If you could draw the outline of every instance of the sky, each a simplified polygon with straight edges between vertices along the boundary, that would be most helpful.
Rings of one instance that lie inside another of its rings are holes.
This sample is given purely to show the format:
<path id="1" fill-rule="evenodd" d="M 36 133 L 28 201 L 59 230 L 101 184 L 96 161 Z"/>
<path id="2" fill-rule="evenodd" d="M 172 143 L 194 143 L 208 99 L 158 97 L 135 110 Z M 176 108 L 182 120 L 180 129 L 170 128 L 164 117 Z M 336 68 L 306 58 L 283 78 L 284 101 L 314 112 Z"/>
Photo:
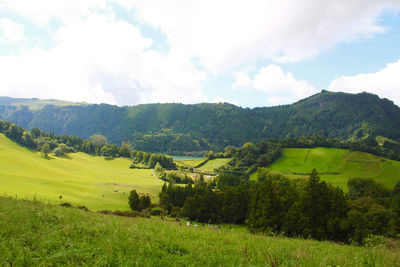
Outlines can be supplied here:
<path id="1" fill-rule="evenodd" d="M 146 103 L 178 103 L 227 102 L 244 107 L 274 106 L 293 103 L 323 90 L 356 93 L 365 91 L 387 98 L 400 106 L 400 0 L 336 0 L 332 1 L 310 0 L 248 0 L 244 1 L 238 0 L 168 0 L 0 0 L 0 96 L 66 100 L 75 102 L 104 103 L 119 105 L 134 105 Z"/>

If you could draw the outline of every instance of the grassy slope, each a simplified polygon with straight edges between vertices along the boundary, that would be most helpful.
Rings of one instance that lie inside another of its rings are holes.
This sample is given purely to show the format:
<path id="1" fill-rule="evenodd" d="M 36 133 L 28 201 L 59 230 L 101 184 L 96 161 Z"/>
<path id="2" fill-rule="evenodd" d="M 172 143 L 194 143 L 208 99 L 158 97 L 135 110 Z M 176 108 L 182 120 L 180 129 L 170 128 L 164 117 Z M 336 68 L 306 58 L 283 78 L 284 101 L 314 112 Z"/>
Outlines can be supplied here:
<path id="1" fill-rule="evenodd" d="M 362 152 L 353 152 L 344 149 L 326 148 L 300 149 L 294 149 L 284 149 L 282 157 L 277 160 L 267 168 L 269 168 L 274 171 L 279 171 L 284 173 L 293 178 L 304 176 L 314 168 L 320 173 L 321 178 L 335 185 L 346 189 L 347 179 L 355 177 L 372 178 L 380 182 L 392 189 L 395 184 L 400 178 L 400 162 L 386 159 L 370 154 Z"/>
<path id="2" fill-rule="evenodd" d="M 215 168 L 218 168 L 222 166 L 227 164 L 231 159 L 229 158 L 219 158 L 208 161 L 205 165 L 204 165 L 199 168 L 199 169 L 204 171 L 213 172 Z"/>
<path id="3" fill-rule="evenodd" d="M 178 160 L 174 161 L 178 164 L 178 166 L 182 165 L 188 167 L 192 167 L 192 168 L 198 165 L 204 161 L 204 159 L 201 159 L 197 160 Z"/>
<path id="4" fill-rule="evenodd" d="M 60 201 L 58 197 L 62 195 L 62 200 L 76 204 L 84 205 L 91 209 L 99 210 L 104 209 L 128 209 L 127 199 L 129 190 L 135 189 L 139 192 L 147 192 L 157 195 L 163 183 L 152 175 L 152 170 L 129 169 L 130 161 L 125 159 L 106 160 L 102 157 L 96 157 L 81 153 L 70 153 L 67 158 L 60 158 L 53 156 L 49 159 L 44 159 L 39 152 L 31 151 L 12 142 L 2 134 L 0 134 L 0 195 L 9 195 L 32 199 L 33 197 L 52 202 Z M 118 188 L 118 192 L 113 191 Z"/>
<path id="5" fill-rule="evenodd" d="M 54 100 L 43 100 L 31 99 L 27 99 L 24 101 L 16 101 L 11 103 L 12 106 L 18 106 L 16 107 L 23 106 L 28 106 L 30 110 L 36 111 L 43 108 L 43 107 L 47 105 L 62 106 L 71 106 L 82 105 L 85 103 L 78 103 L 66 101 Z"/>
<path id="6" fill-rule="evenodd" d="M 80 266 L 84 265 L 95 266 L 183 266 L 270 266 L 269 257 L 276 259 L 281 266 L 400 266 L 400 254 L 398 250 L 389 250 L 381 247 L 371 248 L 356 247 L 325 242 L 255 235 L 234 230 L 203 227 L 188 227 L 183 223 L 161 221 L 160 219 L 126 218 L 97 214 L 80 210 L 43 204 L 38 202 L 18 201 L 8 198 L 0 198 L 0 266 L 10 266 L 10 261 L 16 266 L 52 266 L 67 265 Z"/>

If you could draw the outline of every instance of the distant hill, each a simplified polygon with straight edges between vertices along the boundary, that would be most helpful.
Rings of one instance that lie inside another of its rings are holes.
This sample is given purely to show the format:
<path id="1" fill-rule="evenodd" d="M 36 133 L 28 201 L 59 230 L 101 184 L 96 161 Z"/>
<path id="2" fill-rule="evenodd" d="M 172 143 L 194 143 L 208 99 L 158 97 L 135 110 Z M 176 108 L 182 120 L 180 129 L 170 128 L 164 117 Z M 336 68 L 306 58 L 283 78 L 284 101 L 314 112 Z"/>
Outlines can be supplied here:
<path id="1" fill-rule="evenodd" d="M 346 149 L 328 148 L 317 147 L 319 148 L 287 148 L 283 149 L 282 156 L 268 166 L 269 170 L 280 172 L 291 178 L 295 178 L 308 177 L 310 172 L 314 167 L 319 172 L 321 179 L 326 181 L 347 191 L 347 180 L 351 178 L 361 177 L 374 179 L 389 188 L 393 188 L 400 179 L 400 162 L 391 160 L 364 152 L 352 151 Z M 257 175 L 257 171 L 252 177 L 254 179 Z"/>
<path id="2" fill-rule="evenodd" d="M 358 139 L 370 135 L 400 140 L 400 108 L 391 101 L 369 93 L 352 94 L 323 91 L 320 93 L 290 105 L 249 109 L 225 103 L 213 104 L 206 103 L 190 105 L 178 104 L 146 104 L 120 107 L 106 104 L 79 104 L 47 100 L 0 98 L 0 119 L 7 120 L 29 129 L 35 128 L 60 134 L 66 133 L 86 138 L 95 133 L 100 133 L 106 136 L 110 142 L 118 144 L 127 140 L 131 141 L 135 149 L 152 152 L 177 153 L 212 150 L 220 151 L 229 145 L 240 146 L 247 142 L 256 142 L 269 138 L 280 139 L 294 137 L 318 135 L 343 139 Z"/>

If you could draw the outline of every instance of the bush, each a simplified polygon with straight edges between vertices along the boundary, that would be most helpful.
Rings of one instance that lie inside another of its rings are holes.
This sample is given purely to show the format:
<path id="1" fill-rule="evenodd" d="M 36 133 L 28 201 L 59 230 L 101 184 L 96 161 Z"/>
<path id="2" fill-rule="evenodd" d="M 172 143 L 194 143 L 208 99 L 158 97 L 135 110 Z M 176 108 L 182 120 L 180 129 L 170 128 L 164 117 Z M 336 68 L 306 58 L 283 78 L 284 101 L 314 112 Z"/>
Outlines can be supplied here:
<path id="1" fill-rule="evenodd" d="M 159 216 L 164 213 L 164 210 L 162 208 L 158 207 L 155 207 L 150 210 L 150 214 L 154 216 Z"/>
<path id="2" fill-rule="evenodd" d="M 60 147 L 56 147 L 58 148 L 55 148 L 53 152 L 54 152 L 55 156 L 59 157 L 64 155 L 64 153 Z"/>
<path id="3" fill-rule="evenodd" d="M 176 206 L 172 207 L 170 214 L 170 216 L 176 218 L 174 217 L 179 217 L 180 213 L 180 209 L 181 211 L 180 207 Z"/>
<path id="4" fill-rule="evenodd" d="M 385 245 L 387 241 L 385 237 L 381 235 L 373 235 L 371 234 L 364 238 L 363 241 L 364 246 L 369 247 L 383 246 Z"/>

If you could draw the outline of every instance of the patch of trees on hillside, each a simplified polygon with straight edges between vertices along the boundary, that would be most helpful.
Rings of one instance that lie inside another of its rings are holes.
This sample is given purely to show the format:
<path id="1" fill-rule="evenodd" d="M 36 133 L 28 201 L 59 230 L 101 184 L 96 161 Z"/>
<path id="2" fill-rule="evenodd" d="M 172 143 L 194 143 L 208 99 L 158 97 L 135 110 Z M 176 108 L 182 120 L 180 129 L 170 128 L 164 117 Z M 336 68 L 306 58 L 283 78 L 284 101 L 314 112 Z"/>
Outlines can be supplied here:
<path id="1" fill-rule="evenodd" d="M 219 157 L 233 158 L 228 165 L 219 169 L 219 172 L 227 172 L 244 174 L 249 175 L 258 169 L 258 167 L 266 167 L 280 157 L 283 148 L 308 148 L 323 147 L 345 149 L 349 149 L 353 151 L 359 151 L 381 156 L 395 160 L 400 160 L 400 145 L 392 143 L 385 142 L 383 146 L 379 146 L 377 142 L 373 136 L 369 136 L 363 139 L 354 141 L 345 141 L 335 138 L 326 138 L 322 136 L 312 136 L 308 137 L 290 138 L 282 140 L 278 140 L 272 139 L 254 144 L 249 142 L 240 147 L 229 146 L 225 148 L 225 153 Z"/>
<path id="2" fill-rule="evenodd" d="M 143 164 L 147 168 L 154 168 L 158 162 L 163 168 L 170 169 L 175 169 L 176 165 L 173 161 L 172 157 L 161 154 L 154 154 L 133 150 L 129 142 L 122 142 L 120 146 L 108 143 L 107 138 L 99 134 L 95 134 L 91 135 L 89 140 L 85 140 L 79 137 L 65 134 L 60 136 L 53 133 L 49 133 L 42 131 L 38 128 L 34 128 L 30 131 L 9 122 L 0 120 L 0 133 L 2 133 L 12 140 L 30 149 L 41 151 L 46 158 L 51 151 L 57 156 L 62 156 L 66 154 L 80 151 L 89 154 L 101 156 L 108 158 L 122 157 L 131 158 L 136 162 Z"/>
<path id="3" fill-rule="evenodd" d="M 308 179 L 298 179 L 292 180 L 280 174 L 273 174 L 266 171 L 260 172 L 257 181 L 249 181 L 233 175 L 229 178 L 232 182 L 224 184 L 218 182 L 219 177 L 216 182 L 199 180 L 193 185 L 182 186 L 164 185 L 159 195 L 161 207 L 172 216 L 179 216 L 203 223 L 225 223 L 246 224 L 251 233 L 262 232 L 272 234 L 280 234 L 292 237 L 300 237 L 363 244 L 371 237 L 376 236 L 396 237 L 400 232 L 400 180 L 392 191 L 372 180 L 359 178 L 349 179 L 349 194 L 320 180 L 317 171 L 313 170 Z"/>

